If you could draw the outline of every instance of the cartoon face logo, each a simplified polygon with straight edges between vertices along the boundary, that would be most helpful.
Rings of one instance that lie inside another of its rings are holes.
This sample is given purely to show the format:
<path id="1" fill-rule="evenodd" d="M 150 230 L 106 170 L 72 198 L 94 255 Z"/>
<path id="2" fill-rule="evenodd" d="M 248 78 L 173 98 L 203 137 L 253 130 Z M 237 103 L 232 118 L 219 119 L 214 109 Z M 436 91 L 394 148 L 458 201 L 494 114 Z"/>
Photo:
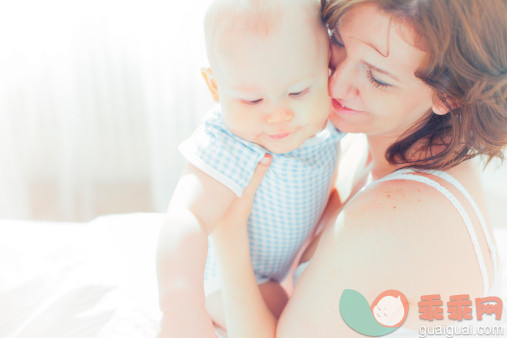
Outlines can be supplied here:
<path id="1" fill-rule="evenodd" d="M 366 336 L 376 337 L 383 336 L 395 331 L 402 326 L 408 314 L 408 300 L 400 291 L 394 290 L 387 290 L 378 295 L 371 305 L 368 302 L 364 296 L 355 290 L 349 289 L 345 289 L 340 298 L 340 313 L 345 323 L 352 329 Z"/>
<path id="2" fill-rule="evenodd" d="M 387 290 L 380 294 L 371 305 L 371 311 L 376 321 L 383 326 L 388 327 L 399 327 L 405 320 L 408 313 L 408 302 L 405 296 L 400 292 L 396 290 Z"/>

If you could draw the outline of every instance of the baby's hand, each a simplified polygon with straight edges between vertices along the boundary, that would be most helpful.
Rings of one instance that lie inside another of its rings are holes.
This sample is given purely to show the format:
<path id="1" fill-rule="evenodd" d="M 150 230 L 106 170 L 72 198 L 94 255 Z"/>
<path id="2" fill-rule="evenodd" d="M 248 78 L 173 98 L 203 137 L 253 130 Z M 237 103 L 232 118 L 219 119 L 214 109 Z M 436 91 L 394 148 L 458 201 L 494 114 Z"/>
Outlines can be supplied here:
<path id="1" fill-rule="evenodd" d="M 194 337 L 199 338 L 218 338 L 215 332 L 211 318 L 205 309 L 198 311 L 191 315 L 175 314 L 164 314 L 162 318 L 158 338 Z"/>

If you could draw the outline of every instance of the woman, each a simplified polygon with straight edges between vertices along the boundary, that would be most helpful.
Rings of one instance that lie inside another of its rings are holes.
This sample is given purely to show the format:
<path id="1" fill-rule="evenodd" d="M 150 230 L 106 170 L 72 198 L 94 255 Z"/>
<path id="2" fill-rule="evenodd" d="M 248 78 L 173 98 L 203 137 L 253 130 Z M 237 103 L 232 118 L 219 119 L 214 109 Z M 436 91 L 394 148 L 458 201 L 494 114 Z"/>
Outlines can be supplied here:
<path id="1" fill-rule="evenodd" d="M 430 322 L 420 320 L 418 303 L 423 295 L 439 294 L 445 306 L 451 295 L 469 294 L 471 300 L 486 295 L 496 295 L 495 282 L 498 278 L 497 255 L 489 224 L 482 216 L 486 211 L 479 175 L 473 156 L 501 157 L 507 136 L 506 92 L 507 82 L 507 6 L 505 1 L 439 0 L 428 1 L 420 0 L 322 0 L 323 17 L 332 33 L 329 91 L 333 108 L 329 118 L 339 130 L 350 133 L 364 133 L 366 137 L 365 162 L 355 170 L 354 178 L 337 180 L 351 184 L 350 194 L 338 183 L 338 193 L 332 196 L 322 222 L 323 229 L 302 255 L 299 273 L 308 265 L 297 282 L 288 304 L 278 319 L 269 310 L 259 293 L 249 261 L 246 221 L 255 189 L 267 167 L 260 165 L 247 194 L 231 208 L 214 235 L 223 283 L 223 298 L 229 337 L 346 337 L 361 336 L 347 326 L 340 313 L 339 299 L 345 289 L 357 290 L 370 302 L 383 291 L 393 289 L 401 291 L 408 299 L 408 316 L 398 334 L 422 326 L 448 324 L 445 309 L 443 320 Z M 340 164 L 349 164 L 348 158 L 342 158 Z"/>

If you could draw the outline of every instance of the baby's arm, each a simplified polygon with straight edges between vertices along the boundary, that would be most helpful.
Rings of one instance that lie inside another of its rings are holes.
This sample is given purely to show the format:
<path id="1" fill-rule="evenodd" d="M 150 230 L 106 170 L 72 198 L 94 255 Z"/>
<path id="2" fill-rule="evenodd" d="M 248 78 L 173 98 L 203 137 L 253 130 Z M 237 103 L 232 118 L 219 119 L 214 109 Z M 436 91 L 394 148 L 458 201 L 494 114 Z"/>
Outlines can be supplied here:
<path id="1" fill-rule="evenodd" d="M 208 244 L 208 237 L 235 197 L 234 193 L 225 186 L 190 164 L 180 179 L 170 203 L 165 221 L 160 234 L 157 251 L 157 268 L 160 308 L 163 313 L 162 330 L 174 336 L 186 336 L 205 337 L 211 335 L 213 331 L 212 322 L 204 307 L 205 298 L 203 289 L 204 271 L 206 260 Z"/>

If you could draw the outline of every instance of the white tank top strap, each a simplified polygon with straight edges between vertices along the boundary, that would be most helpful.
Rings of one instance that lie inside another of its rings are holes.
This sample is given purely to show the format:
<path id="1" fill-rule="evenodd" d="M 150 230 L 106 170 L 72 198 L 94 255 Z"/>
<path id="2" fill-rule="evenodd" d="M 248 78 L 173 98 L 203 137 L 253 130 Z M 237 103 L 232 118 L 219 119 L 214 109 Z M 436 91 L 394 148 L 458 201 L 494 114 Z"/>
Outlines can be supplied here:
<path id="1" fill-rule="evenodd" d="M 450 183 L 458 189 L 465 197 L 468 201 L 472 207 L 478 219 L 484 233 L 488 246 L 489 247 L 493 265 L 493 271 L 497 271 L 498 266 L 497 265 L 496 247 L 493 242 L 484 217 L 477 204 L 470 194 L 461 183 L 452 176 L 446 172 L 442 171 L 429 172 L 436 176 L 440 177 Z"/>
<path id="2" fill-rule="evenodd" d="M 449 174 L 441 171 L 426 171 L 410 169 L 401 169 L 392 173 L 381 179 L 375 181 L 374 183 L 401 179 L 415 181 L 426 184 L 434 188 L 445 196 L 453 205 L 458 211 L 466 226 L 470 236 L 473 246 L 475 250 L 483 280 L 484 295 L 487 295 L 489 290 L 489 279 L 484 259 L 478 240 L 476 233 L 469 216 L 462 204 L 450 191 L 442 186 L 434 180 L 428 177 L 414 174 L 418 172 L 422 172 L 437 176 L 447 181 L 461 191 L 470 203 L 473 209 L 476 213 L 488 243 L 490 250 L 494 267 L 494 271 L 496 271 L 496 258 L 494 254 L 494 248 L 482 214 L 473 199 L 463 186 Z"/>

